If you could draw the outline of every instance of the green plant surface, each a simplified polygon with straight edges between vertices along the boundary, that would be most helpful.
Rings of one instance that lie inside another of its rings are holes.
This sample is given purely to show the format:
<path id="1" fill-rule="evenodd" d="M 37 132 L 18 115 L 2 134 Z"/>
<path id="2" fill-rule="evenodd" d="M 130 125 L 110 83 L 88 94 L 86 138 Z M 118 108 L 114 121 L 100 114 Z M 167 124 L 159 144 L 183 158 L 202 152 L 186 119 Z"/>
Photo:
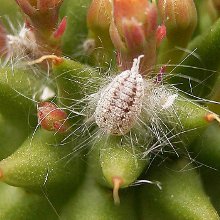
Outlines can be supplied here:
<path id="1" fill-rule="evenodd" d="M 40 129 L 39 129 L 35 135 L 28 138 L 17 151 L 7 158 L 1 161 L 0 167 L 1 171 L 1 177 L 2 181 L 14 186 L 18 186 L 34 190 L 34 191 L 39 190 L 45 185 L 46 189 L 54 191 L 57 188 L 63 191 L 68 190 L 68 187 L 73 188 L 80 182 L 81 176 L 83 176 L 83 168 L 84 163 L 82 158 L 78 157 L 74 160 L 68 162 L 69 158 L 66 156 L 69 154 L 71 155 L 72 150 L 72 146 L 67 146 L 59 147 L 59 144 L 63 137 L 62 135 L 54 135 L 53 133 Z M 76 173 L 74 175 L 74 169 Z"/>
<path id="2" fill-rule="evenodd" d="M 135 219 L 137 215 L 136 210 L 132 208 L 135 206 L 135 195 L 133 191 L 122 192 L 121 199 L 121 205 L 119 206 L 115 205 L 112 196 L 111 190 L 105 188 L 99 185 L 94 179 L 90 177 L 90 172 L 87 176 L 84 182 L 81 186 L 77 192 L 69 202 L 63 211 L 62 216 L 61 214 L 62 219 L 69 220 L 75 220 L 80 219 L 85 220 L 89 219 L 93 220 L 98 219 L 102 220 L 119 219 L 117 220 L 124 219 Z"/>
<path id="3" fill-rule="evenodd" d="M 158 179 L 162 184 L 162 190 L 157 189 L 153 186 L 142 187 L 141 198 L 142 199 L 143 219 L 147 218 L 150 219 L 199 219 L 197 220 L 206 219 L 219 219 L 218 215 L 204 191 L 201 180 L 195 169 L 191 166 L 189 161 L 179 160 L 179 161 L 162 165 L 162 166 L 152 172 L 149 176 L 153 179 Z"/>
<path id="4" fill-rule="evenodd" d="M 45 197 L 40 196 L 26 191 L 21 188 L 14 187 L 1 183 L 0 186 L 1 197 L 0 208 L 0 219 L 3 220 L 5 219 L 10 220 L 16 219 L 19 220 L 28 219 L 32 220 L 41 218 L 46 219 L 56 219 L 57 217 L 56 215 L 48 203 L 48 202 Z"/>

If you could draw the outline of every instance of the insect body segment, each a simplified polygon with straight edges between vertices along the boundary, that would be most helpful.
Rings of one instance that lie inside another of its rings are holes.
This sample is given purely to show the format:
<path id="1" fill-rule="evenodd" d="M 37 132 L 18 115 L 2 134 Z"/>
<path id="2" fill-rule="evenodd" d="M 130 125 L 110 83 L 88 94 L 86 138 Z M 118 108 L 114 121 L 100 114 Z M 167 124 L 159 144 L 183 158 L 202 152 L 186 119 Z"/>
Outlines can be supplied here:
<path id="1" fill-rule="evenodd" d="M 129 132 L 134 125 L 137 119 L 141 112 L 144 94 L 144 82 L 142 77 L 139 73 L 139 67 L 141 56 L 136 59 L 134 59 L 133 67 L 129 70 L 124 71 L 115 77 L 111 83 L 105 88 L 101 95 L 96 108 L 95 113 L 95 120 L 97 124 L 105 133 L 115 135 L 123 135 Z"/>

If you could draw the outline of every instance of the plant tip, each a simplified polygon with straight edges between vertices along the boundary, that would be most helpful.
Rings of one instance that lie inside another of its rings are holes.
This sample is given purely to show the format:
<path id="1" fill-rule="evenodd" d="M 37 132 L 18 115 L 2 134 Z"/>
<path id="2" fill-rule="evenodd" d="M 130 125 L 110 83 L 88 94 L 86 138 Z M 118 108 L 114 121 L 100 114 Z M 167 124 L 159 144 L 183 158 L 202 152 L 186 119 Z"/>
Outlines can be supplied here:
<path id="1" fill-rule="evenodd" d="M 120 201 L 119 192 L 120 187 L 123 183 L 123 179 L 121 177 L 117 176 L 116 176 L 112 178 L 113 186 L 113 197 L 115 205 L 120 205 Z"/>
<path id="2" fill-rule="evenodd" d="M 59 39 L 62 37 L 66 29 L 67 23 L 67 17 L 66 16 L 61 20 L 60 24 L 59 24 L 57 29 L 56 30 L 53 34 L 54 38 Z"/>
<path id="3" fill-rule="evenodd" d="M 205 119 L 209 122 L 213 122 L 215 120 L 219 123 L 220 123 L 220 119 L 219 116 L 214 113 L 208 113 L 205 117 Z"/>

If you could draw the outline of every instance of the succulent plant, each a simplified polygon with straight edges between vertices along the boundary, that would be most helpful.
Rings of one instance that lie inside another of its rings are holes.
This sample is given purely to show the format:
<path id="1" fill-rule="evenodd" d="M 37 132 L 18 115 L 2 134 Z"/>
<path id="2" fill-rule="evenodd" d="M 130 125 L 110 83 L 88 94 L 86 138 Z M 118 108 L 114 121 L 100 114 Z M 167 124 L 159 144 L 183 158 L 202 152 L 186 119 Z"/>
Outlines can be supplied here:
<path id="1" fill-rule="evenodd" d="M 214 0 L 77 0 L 18 0 L 12 1 L 0 0 L 0 177 L 0 220 L 44 219 L 49 220 L 112 220 L 120 219 L 139 220 L 175 219 L 187 220 L 220 219 L 219 192 L 220 146 L 220 86 L 219 63 L 220 51 L 220 0 Z"/>

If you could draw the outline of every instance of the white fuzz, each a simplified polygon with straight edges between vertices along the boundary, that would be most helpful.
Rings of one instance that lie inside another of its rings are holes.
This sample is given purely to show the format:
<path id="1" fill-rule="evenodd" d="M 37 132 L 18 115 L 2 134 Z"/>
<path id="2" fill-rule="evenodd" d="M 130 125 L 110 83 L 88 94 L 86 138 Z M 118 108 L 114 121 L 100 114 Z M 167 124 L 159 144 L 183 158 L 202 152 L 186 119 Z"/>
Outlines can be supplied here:
<path id="1" fill-rule="evenodd" d="M 115 77 L 111 83 L 103 90 L 97 105 L 94 116 L 97 124 L 104 132 L 104 133 L 116 135 L 122 135 L 128 133 L 131 129 L 137 120 L 141 112 L 144 95 L 144 82 L 142 77 L 139 73 L 139 69 L 140 59 L 144 56 L 139 56 L 136 60 L 135 58 L 131 70 L 124 71 Z"/>
<path id="2" fill-rule="evenodd" d="M 55 95 L 55 92 L 48 87 L 47 86 L 42 88 L 42 92 L 40 98 L 41 101 L 46 101 L 54 97 L 55 97 L 56 93 Z"/>
<path id="3" fill-rule="evenodd" d="M 172 106 L 174 102 L 178 96 L 177 94 L 173 94 L 173 95 L 168 96 L 166 101 L 162 106 L 163 109 L 167 109 Z"/>
<path id="4" fill-rule="evenodd" d="M 159 113 L 162 110 L 168 110 L 174 103 L 174 102 L 178 96 L 178 95 L 174 93 L 173 89 L 168 89 L 170 88 L 166 85 L 155 85 L 155 83 L 151 80 L 146 80 L 145 83 L 145 97 L 144 102 L 145 110 L 145 114 L 149 115 L 149 117 L 154 116 L 154 115 Z"/>
<path id="5" fill-rule="evenodd" d="M 83 44 L 83 51 L 84 51 L 86 55 L 90 55 L 95 49 L 95 40 L 91 38 L 86 40 L 85 40 Z"/>
<path id="6" fill-rule="evenodd" d="M 7 35 L 8 43 L 7 47 L 8 51 L 8 56 L 11 57 L 19 57 L 23 56 L 25 57 L 29 55 L 30 57 L 34 57 L 35 55 L 39 53 L 37 44 L 34 36 L 32 32 L 32 31 L 24 26 L 21 30 L 18 35 Z"/>

